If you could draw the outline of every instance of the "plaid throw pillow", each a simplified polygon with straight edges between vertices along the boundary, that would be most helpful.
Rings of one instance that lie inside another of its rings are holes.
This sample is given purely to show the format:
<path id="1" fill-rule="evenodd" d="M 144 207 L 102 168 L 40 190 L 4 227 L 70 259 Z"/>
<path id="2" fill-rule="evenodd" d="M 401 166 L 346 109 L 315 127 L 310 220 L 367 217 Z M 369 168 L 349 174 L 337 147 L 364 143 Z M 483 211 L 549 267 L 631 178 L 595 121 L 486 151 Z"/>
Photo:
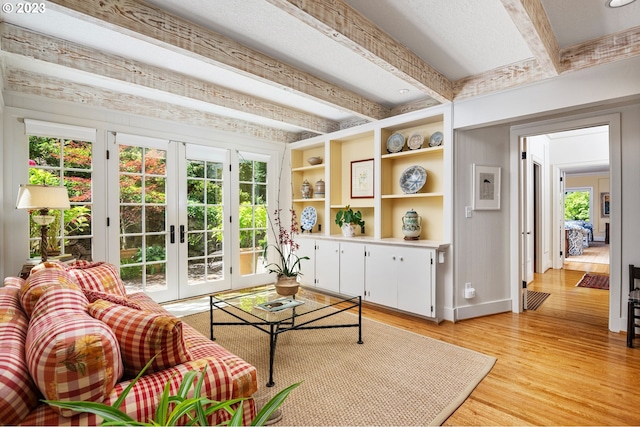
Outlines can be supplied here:
<path id="1" fill-rule="evenodd" d="M 170 315 L 137 310 L 107 301 L 99 300 L 88 305 L 89 314 L 107 324 L 113 331 L 119 342 L 125 368 L 125 374 L 130 377 L 137 375 L 140 371 L 154 355 L 158 355 L 146 373 L 156 372 L 192 360 L 184 340 L 182 330 L 182 322 L 177 318 Z"/>
<path id="2" fill-rule="evenodd" d="M 29 318 L 31 318 L 34 308 L 43 294 L 49 289 L 53 288 L 80 289 L 75 278 L 67 272 L 63 270 L 55 268 L 43 268 L 32 273 L 25 281 L 20 292 L 20 299 L 22 307 Z"/>
<path id="3" fill-rule="evenodd" d="M 124 306 L 134 309 L 138 310 L 142 310 L 142 307 L 140 305 L 126 297 L 123 297 L 98 291 L 90 290 L 84 290 L 84 293 L 90 303 L 94 302 L 101 299 L 107 301 Z"/>
<path id="4" fill-rule="evenodd" d="M 67 271 L 76 278 L 82 289 L 89 290 L 94 290 L 124 297 L 126 296 L 126 291 L 116 266 L 105 262 L 85 263 L 77 263 L 67 268 Z"/>

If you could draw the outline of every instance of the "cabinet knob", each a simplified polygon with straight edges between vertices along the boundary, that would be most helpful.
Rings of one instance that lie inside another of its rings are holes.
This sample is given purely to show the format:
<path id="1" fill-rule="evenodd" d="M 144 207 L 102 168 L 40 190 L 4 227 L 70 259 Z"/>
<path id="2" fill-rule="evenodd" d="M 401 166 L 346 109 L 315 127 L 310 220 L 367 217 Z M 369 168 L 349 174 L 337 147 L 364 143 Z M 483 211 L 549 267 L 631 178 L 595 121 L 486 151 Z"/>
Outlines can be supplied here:
<path id="1" fill-rule="evenodd" d="M 396 258 L 395 255 L 394 257 L 393 255 L 392 260 L 394 260 L 395 262 Z"/>
<path id="2" fill-rule="evenodd" d="M 402 261 L 403 261 L 403 257 L 400 257 L 399 260 Z"/>

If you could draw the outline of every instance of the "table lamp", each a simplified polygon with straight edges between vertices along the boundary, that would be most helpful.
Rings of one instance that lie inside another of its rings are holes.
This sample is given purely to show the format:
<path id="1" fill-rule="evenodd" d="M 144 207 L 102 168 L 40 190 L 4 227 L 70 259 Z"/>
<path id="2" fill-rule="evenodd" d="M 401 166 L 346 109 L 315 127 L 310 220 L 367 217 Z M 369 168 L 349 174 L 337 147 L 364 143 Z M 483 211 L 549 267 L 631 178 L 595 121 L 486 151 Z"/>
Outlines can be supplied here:
<path id="1" fill-rule="evenodd" d="M 48 213 L 50 209 L 69 209 L 70 205 L 67 188 L 63 186 L 33 185 L 20 185 L 16 206 L 19 209 L 39 210 L 32 217 L 33 221 L 37 224 L 41 226 L 41 242 L 40 246 L 42 263 L 47 261 L 47 235 L 48 227 L 56 218 Z"/>

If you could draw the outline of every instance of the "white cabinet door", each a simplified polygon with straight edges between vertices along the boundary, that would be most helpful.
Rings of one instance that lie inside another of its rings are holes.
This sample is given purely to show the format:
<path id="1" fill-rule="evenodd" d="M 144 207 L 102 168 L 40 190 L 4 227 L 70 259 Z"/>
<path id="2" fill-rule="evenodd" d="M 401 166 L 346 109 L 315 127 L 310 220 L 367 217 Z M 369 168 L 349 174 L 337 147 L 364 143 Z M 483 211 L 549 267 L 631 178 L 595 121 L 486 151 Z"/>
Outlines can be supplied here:
<path id="1" fill-rule="evenodd" d="M 297 242 L 299 247 L 296 253 L 299 257 L 309 257 L 309 260 L 302 260 L 300 264 L 300 283 L 309 286 L 315 286 L 315 258 L 316 260 L 315 251 L 315 239 L 299 238 Z"/>
<path id="2" fill-rule="evenodd" d="M 340 293 L 345 295 L 354 296 L 364 296 L 365 274 L 365 248 L 364 244 L 352 242 L 340 242 Z"/>
<path id="3" fill-rule="evenodd" d="M 435 282 L 435 251 L 431 249 L 417 248 L 399 248 L 396 258 L 398 295 L 398 303 L 397 308 L 401 310 L 425 316 L 434 317 L 434 290 L 433 285 Z"/>
<path id="4" fill-rule="evenodd" d="M 397 307 L 397 290 L 396 267 L 397 247 L 377 245 L 369 245 L 366 247 L 365 270 L 365 287 L 366 289 L 365 300 L 395 308 Z"/>
<path id="5" fill-rule="evenodd" d="M 340 243 L 336 241 L 322 240 L 315 240 L 316 251 L 315 254 L 316 258 L 315 279 L 315 283 L 316 287 L 333 292 L 338 293 L 340 289 L 339 285 L 340 277 L 340 255 L 339 253 Z"/>
<path id="6" fill-rule="evenodd" d="M 423 248 L 413 248 L 397 246 L 368 245 L 366 249 L 365 268 L 366 273 L 365 290 L 365 300 L 421 315 L 431 317 L 435 317 L 435 265 L 435 250 Z"/>

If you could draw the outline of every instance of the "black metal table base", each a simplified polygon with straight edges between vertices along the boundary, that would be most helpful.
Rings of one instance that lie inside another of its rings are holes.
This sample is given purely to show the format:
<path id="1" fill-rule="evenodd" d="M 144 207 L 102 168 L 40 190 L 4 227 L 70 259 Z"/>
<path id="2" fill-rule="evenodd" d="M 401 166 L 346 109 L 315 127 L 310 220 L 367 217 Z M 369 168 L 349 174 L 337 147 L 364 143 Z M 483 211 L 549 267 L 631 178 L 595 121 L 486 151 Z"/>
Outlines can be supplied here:
<path id="1" fill-rule="evenodd" d="M 319 317 L 297 323 L 295 311 L 296 307 L 292 308 L 294 313 L 292 317 L 280 322 L 273 322 L 253 320 L 248 320 L 233 312 L 234 310 L 238 312 L 241 310 L 232 306 L 228 306 L 222 301 L 214 300 L 214 296 L 210 296 L 210 339 L 215 342 L 214 330 L 214 326 L 229 325 L 252 326 L 264 332 L 269 334 L 269 379 L 265 386 L 272 387 L 275 385 L 273 378 L 275 354 L 278 335 L 287 331 L 298 330 L 325 329 L 358 327 L 358 344 L 363 344 L 362 335 L 362 311 L 361 296 L 341 301 L 340 304 L 349 304 L 349 306 L 341 308 Z M 321 320 L 349 310 L 358 307 L 358 322 L 351 324 L 327 325 L 311 325 Z M 219 309 L 224 312 L 239 320 L 238 322 L 214 322 L 213 315 L 215 309 Z M 247 312 L 241 312 L 246 316 Z M 328 306 L 324 308 L 334 307 Z"/>

